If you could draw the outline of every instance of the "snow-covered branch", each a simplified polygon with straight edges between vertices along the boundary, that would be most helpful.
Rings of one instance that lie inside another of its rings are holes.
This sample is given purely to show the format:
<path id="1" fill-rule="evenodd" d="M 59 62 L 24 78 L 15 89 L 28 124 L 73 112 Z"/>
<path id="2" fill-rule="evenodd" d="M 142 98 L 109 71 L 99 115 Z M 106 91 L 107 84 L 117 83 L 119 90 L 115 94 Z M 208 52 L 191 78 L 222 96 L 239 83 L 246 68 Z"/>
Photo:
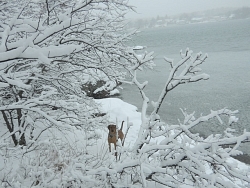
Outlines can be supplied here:
<path id="1" fill-rule="evenodd" d="M 239 136 L 231 134 L 235 131 L 229 128 L 225 130 L 225 134 L 219 134 L 205 138 L 191 132 L 191 128 L 198 126 L 202 126 L 201 122 L 206 122 L 216 118 L 220 124 L 224 124 L 221 116 L 227 116 L 229 126 L 238 120 L 236 116 L 237 111 L 232 111 L 227 109 L 223 109 L 216 111 L 211 110 L 210 114 L 196 118 L 194 112 L 190 114 L 181 109 L 185 119 L 178 125 L 168 125 L 167 123 L 161 122 L 158 113 L 162 103 L 168 92 L 172 90 L 179 85 L 187 83 L 196 82 L 200 80 L 205 80 L 209 78 L 208 74 L 200 73 L 201 69 L 198 66 L 202 64 L 208 56 L 203 56 L 200 52 L 193 58 L 192 51 L 188 50 L 183 54 L 181 54 L 182 59 L 175 65 L 171 59 L 165 58 L 166 61 L 170 63 L 171 70 L 168 79 L 162 92 L 157 102 L 152 102 L 154 109 L 150 115 L 147 114 L 147 105 L 150 101 L 143 90 L 148 83 L 146 81 L 142 84 L 138 82 L 136 75 L 136 69 L 133 75 L 133 82 L 138 88 L 142 96 L 143 101 L 141 115 L 141 123 L 137 138 L 131 151 L 143 160 L 144 165 L 147 164 L 147 169 L 140 178 L 148 180 L 141 185 L 149 185 L 150 180 L 166 187 L 178 187 L 182 186 L 201 187 L 207 186 L 224 187 L 240 187 L 246 185 L 250 182 L 250 175 L 247 168 L 241 171 L 228 161 L 232 160 L 231 155 L 232 157 L 243 153 L 237 150 L 241 143 L 250 142 L 250 133 L 246 131 Z M 226 149 L 225 145 L 231 145 L 232 147 Z"/>
<path id="2" fill-rule="evenodd" d="M 169 58 L 165 58 L 166 61 L 170 63 L 171 69 L 166 83 L 163 90 L 158 99 L 155 103 L 154 110 L 151 114 L 157 114 L 159 110 L 164 99 L 168 93 L 168 92 L 172 90 L 179 85 L 193 82 L 197 82 L 201 80 L 205 80 L 209 79 L 209 75 L 208 75 L 204 73 L 199 74 L 202 70 L 197 66 L 201 65 L 206 59 L 207 57 L 206 53 L 203 57 L 201 52 L 199 53 L 194 57 L 192 55 L 193 52 L 188 49 L 187 49 L 184 55 L 181 52 L 182 59 L 178 63 L 174 65 L 173 61 L 168 59 Z M 181 68 L 182 70 L 178 72 Z"/>

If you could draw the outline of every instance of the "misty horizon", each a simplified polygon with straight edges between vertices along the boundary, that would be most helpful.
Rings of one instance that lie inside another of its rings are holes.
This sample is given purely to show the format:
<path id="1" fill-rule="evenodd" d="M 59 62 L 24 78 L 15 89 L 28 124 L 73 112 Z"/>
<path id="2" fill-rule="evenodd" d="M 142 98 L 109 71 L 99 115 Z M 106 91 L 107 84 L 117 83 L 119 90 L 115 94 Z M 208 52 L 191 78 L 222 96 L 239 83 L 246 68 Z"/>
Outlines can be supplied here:
<path id="1" fill-rule="evenodd" d="M 129 19 L 144 19 L 151 18 L 159 16 L 161 17 L 166 16 L 166 15 L 171 17 L 187 13 L 191 13 L 209 11 L 222 9 L 234 9 L 246 7 L 250 7 L 250 1 L 244 0 L 222 0 L 218 1 L 214 0 L 205 0 L 201 2 L 202 1 L 196 0 L 181 0 L 171 1 L 167 0 L 163 2 L 160 0 L 129 0 L 129 4 L 133 6 L 136 12 L 132 12 L 128 13 L 126 17 Z"/>

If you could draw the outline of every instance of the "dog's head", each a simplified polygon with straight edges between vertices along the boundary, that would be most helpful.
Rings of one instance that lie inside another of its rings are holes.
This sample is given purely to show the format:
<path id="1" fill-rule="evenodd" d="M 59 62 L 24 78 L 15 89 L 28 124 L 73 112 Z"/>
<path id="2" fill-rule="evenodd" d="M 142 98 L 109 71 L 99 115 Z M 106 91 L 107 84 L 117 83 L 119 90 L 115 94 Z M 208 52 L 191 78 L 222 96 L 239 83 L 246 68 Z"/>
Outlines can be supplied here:
<path id="1" fill-rule="evenodd" d="M 111 124 L 111 125 L 108 126 L 109 131 L 113 133 L 117 132 L 116 131 L 116 125 Z"/>

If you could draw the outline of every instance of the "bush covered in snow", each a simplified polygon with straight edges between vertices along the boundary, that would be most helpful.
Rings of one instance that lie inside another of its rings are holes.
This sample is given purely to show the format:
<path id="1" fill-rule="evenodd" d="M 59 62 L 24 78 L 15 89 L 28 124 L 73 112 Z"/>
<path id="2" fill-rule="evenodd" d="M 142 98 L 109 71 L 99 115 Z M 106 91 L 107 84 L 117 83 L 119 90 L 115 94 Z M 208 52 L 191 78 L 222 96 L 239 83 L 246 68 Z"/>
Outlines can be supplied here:
<path id="1" fill-rule="evenodd" d="M 106 82 L 102 80 L 99 80 L 95 83 L 90 83 L 90 82 L 83 85 L 82 84 L 82 89 L 86 94 L 87 96 L 92 97 L 96 99 L 99 99 L 103 98 L 111 96 L 110 95 L 110 91 L 111 91 L 113 90 L 103 89 L 99 90 L 99 88 L 105 87 L 107 83 L 108 82 Z"/>
<path id="2" fill-rule="evenodd" d="M 92 126 L 91 119 L 98 110 L 91 98 L 87 97 L 89 92 L 96 96 L 109 94 L 124 78 L 124 67 L 132 66 L 135 60 L 128 47 L 122 44 L 131 36 L 123 32 L 123 14 L 130 9 L 126 2 L 101 1 L 97 0 L 91 1 L 54 0 L 48 1 L 29 1 L 25 0 L 17 1 L 0 1 L 0 18 L 1 22 L 0 33 L 1 44 L 0 49 L 0 89 L 2 120 L 9 133 L 5 135 L 4 139 L 10 136 L 15 146 L 21 145 L 28 146 L 37 139 L 45 131 L 54 126 L 64 129 L 69 126 L 79 127 Z M 84 93 L 81 86 L 88 86 Z"/>

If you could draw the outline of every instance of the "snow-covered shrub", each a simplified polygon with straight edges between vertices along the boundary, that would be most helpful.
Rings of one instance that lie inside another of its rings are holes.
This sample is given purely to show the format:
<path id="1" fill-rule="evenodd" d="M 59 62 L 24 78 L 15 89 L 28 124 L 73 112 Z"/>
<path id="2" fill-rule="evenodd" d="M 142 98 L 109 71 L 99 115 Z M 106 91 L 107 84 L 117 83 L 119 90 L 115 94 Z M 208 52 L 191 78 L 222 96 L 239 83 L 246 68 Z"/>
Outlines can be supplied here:
<path id="1" fill-rule="evenodd" d="M 14 145 L 21 145 L 28 146 L 30 141 L 34 142 L 45 131 L 55 126 L 59 129 L 72 126 L 89 130 L 94 128 L 98 123 L 94 123 L 93 114 L 99 112 L 93 101 L 86 95 L 92 88 L 88 87 L 86 92 L 82 92 L 82 86 L 90 83 L 95 86 L 94 94 L 98 96 L 102 92 L 110 93 L 124 77 L 124 67 L 132 66 L 135 59 L 129 52 L 130 50 L 123 43 L 133 34 L 126 34 L 123 29 L 124 13 L 131 9 L 125 1 L 101 1 L 97 0 L 89 1 L 61 0 L 39 1 L 18 0 L 8 1 L 0 1 L 0 89 L 0 110 L 3 117 L 1 126 L 5 127 L 9 133 L 5 134 L 5 138 L 12 138 Z"/>
<path id="2" fill-rule="evenodd" d="M 127 5 L 127 1 L 113 1 L 85 0 L 81 1 L 69 0 L 37 0 L 33 1 L 25 0 L 2 0 L 0 4 L 0 107 L 1 114 L 0 119 L 0 155 L 1 159 L 0 172 L 0 186 L 15 187 L 28 187 L 38 185 L 46 187 L 45 182 L 59 181 L 53 169 L 64 169 L 68 164 L 65 160 L 56 162 L 49 158 L 52 150 L 56 152 L 52 156 L 62 153 L 73 153 L 71 163 L 80 156 L 87 157 L 90 163 L 95 163 L 95 158 L 80 153 L 71 146 L 74 142 L 70 140 L 67 133 L 74 131 L 85 132 L 81 136 L 86 142 L 86 147 L 96 145 L 96 141 L 100 136 L 99 131 L 107 124 L 105 114 L 100 113 L 96 104 L 81 89 L 82 85 L 89 82 L 82 77 L 87 74 L 97 81 L 104 81 L 110 85 L 104 85 L 108 87 L 113 83 L 117 83 L 124 79 L 124 68 L 133 66 L 136 59 L 124 43 L 133 33 L 127 35 L 123 29 L 124 14 L 132 8 Z M 53 145 L 52 143 L 62 140 L 63 134 L 70 145 L 60 143 Z M 56 134 L 48 140 L 45 136 L 52 132 L 61 132 L 61 137 Z M 40 164 L 38 159 L 50 161 Z M 103 89 L 96 88 L 97 92 Z M 59 182 L 58 187 L 63 186 Z M 42 171 L 47 168 L 46 172 Z"/>
<path id="3" fill-rule="evenodd" d="M 186 84 L 209 79 L 208 75 L 200 72 L 203 71 L 198 67 L 206 60 L 207 56 L 199 53 L 193 57 L 192 52 L 188 48 L 185 52 L 180 54 L 182 59 L 178 63 L 174 63 L 172 59 L 164 58 L 170 65 L 170 71 L 165 86 L 156 102 L 152 101 L 153 111 L 149 116 L 147 113 L 147 108 L 150 101 L 143 90 L 148 83 L 139 83 L 136 77 L 136 70 L 131 68 L 130 72 L 133 78 L 133 82 L 138 88 L 143 99 L 141 118 L 141 124 L 138 132 L 138 136 L 133 146 L 130 150 L 132 153 L 130 162 L 125 169 L 129 169 L 129 167 L 138 168 L 132 176 L 137 177 L 138 181 L 132 181 L 134 184 L 139 182 L 142 187 L 202 187 L 246 187 L 250 182 L 250 169 L 248 165 L 241 165 L 230 157 L 242 154 L 237 149 L 242 142 L 250 142 L 250 132 L 245 131 L 239 136 L 234 134 L 235 130 L 228 128 L 224 131 L 224 134 L 211 135 L 206 138 L 202 138 L 199 134 L 195 134 L 190 131 L 193 127 L 200 126 L 201 122 L 206 122 L 215 118 L 222 124 L 223 122 L 221 116 L 228 116 L 227 122 L 229 126 L 238 120 L 235 115 L 239 111 L 232 111 L 228 109 L 213 111 L 209 114 L 204 116 L 196 117 L 194 112 L 190 114 L 183 110 L 182 111 L 184 118 L 178 125 L 171 125 L 166 122 L 161 122 L 158 113 L 163 102 L 168 93 L 181 84 Z M 224 147 L 226 145 L 232 145 L 231 149 Z"/>
<path id="4" fill-rule="evenodd" d="M 97 187 L 98 183 L 95 179 L 96 177 L 87 174 L 88 169 L 92 169 L 96 166 L 98 166 L 98 160 L 104 162 L 103 158 L 97 155 L 99 151 L 97 151 L 95 147 L 92 147 L 93 143 L 87 143 L 93 141 L 93 139 L 89 140 L 85 139 L 87 133 L 82 129 L 80 130 L 73 127 L 69 130 L 65 130 L 60 132 L 56 128 L 52 129 L 44 135 L 43 135 L 41 139 L 36 142 L 30 147 L 25 146 L 21 149 L 17 147 L 6 150 L 2 150 L 0 157 L 1 160 L 0 167 L 1 165 L 0 174 L 1 187 L 44 187 L 48 188 L 75 187 L 80 187 L 84 185 L 87 187 Z"/>

